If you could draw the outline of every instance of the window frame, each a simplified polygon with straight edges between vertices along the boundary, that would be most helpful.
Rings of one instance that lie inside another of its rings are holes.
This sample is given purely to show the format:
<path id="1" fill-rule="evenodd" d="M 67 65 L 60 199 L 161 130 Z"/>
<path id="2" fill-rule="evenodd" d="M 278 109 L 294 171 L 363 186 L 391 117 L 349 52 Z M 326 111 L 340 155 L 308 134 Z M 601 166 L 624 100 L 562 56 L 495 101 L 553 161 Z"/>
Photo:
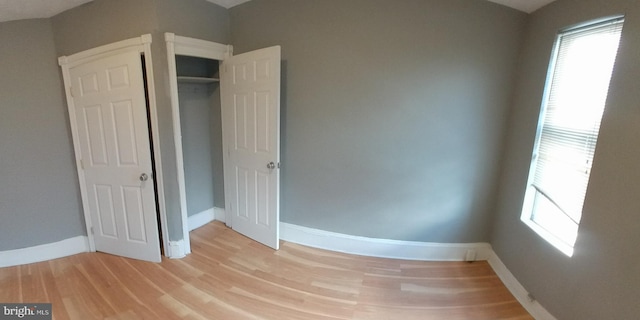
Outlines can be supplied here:
<path id="1" fill-rule="evenodd" d="M 561 237 L 548 230 L 533 220 L 536 213 L 535 200 L 538 193 L 544 194 L 534 184 L 539 157 L 542 133 L 546 123 L 547 108 L 550 103 L 550 99 L 554 86 L 553 80 L 558 67 L 560 50 L 562 46 L 563 37 L 575 33 L 602 27 L 603 25 L 620 24 L 621 31 L 624 23 L 624 16 L 613 16 L 591 21 L 560 30 L 556 35 L 547 72 L 541 106 L 538 119 L 536 132 L 527 181 L 520 219 L 524 223 L 541 237 L 569 257 L 573 255 L 576 239 L 571 245 L 562 240 Z M 615 67 L 615 62 L 617 58 L 617 52 L 613 59 L 612 74 Z M 577 232 L 579 231 L 580 223 L 580 219 L 572 221 L 576 222 Z M 596 145 L 600 132 L 599 127 L 595 137 Z M 591 172 L 589 172 L 587 179 L 587 190 Z M 553 199 L 547 197 L 549 201 L 555 203 Z M 611 79 L 609 81 L 607 90 L 608 92 Z M 606 100 L 602 110 L 606 107 Z M 622 35 L 621 33 L 619 43 L 621 42 Z M 558 210 L 562 210 L 557 204 Z M 571 217 L 565 213 L 569 218 Z"/>

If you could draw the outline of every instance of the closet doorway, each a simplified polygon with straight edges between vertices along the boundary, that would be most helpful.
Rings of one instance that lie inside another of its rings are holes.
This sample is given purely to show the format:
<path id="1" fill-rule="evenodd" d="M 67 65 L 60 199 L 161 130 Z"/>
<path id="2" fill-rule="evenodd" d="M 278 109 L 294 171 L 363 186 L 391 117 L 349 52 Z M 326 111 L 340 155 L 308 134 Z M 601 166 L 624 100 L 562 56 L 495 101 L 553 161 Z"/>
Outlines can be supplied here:
<path id="1" fill-rule="evenodd" d="M 231 46 L 179 36 L 172 33 L 165 33 L 169 70 L 174 138 L 176 153 L 176 164 L 179 193 L 183 240 L 171 242 L 171 257 L 178 258 L 191 253 L 188 232 L 215 219 L 224 221 L 224 191 L 222 165 L 222 135 L 219 66 L 221 61 L 231 55 Z"/>
<path id="2" fill-rule="evenodd" d="M 279 242 L 280 107 L 280 68 L 281 50 L 279 46 L 267 48 L 233 56 L 231 46 L 165 33 L 167 45 L 177 171 L 180 199 L 183 240 L 170 243 L 171 257 L 180 257 L 190 253 L 189 231 L 213 220 L 221 220 L 238 232 L 277 250 Z"/>

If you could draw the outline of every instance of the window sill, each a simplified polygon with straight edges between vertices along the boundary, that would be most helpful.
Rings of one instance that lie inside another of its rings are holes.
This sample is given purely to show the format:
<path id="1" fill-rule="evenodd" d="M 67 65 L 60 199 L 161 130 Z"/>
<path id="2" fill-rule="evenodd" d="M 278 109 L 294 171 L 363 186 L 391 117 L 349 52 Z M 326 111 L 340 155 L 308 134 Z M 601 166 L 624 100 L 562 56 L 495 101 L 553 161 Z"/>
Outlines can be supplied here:
<path id="1" fill-rule="evenodd" d="M 541 237 L 560 251 L 569 257 L 573 257 L 572 256 L 574 252 L 574 248 L 568 245 L 560 240 L 550 232 L 543 228 L 533 221 L 528 218 L 529 217 L 522 216 L 520 220 L 524 223 Z"/>

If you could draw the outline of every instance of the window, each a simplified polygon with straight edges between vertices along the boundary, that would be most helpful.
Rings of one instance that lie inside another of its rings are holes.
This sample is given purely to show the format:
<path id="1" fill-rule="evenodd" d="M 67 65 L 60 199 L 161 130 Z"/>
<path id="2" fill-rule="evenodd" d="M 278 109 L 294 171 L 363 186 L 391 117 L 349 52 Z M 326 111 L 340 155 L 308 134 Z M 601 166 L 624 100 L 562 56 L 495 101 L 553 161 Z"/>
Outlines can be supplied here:
<path id="1" fill-rule="evenodd" d="M 527 186 L 521 219 L 542 237 L 567 255 L 572 256 L 582 214 L 582 210 L 601 121 L 622 29 L 623 19 L 617 18 L 559 32 L 557 36 L 549 70 Z"/>

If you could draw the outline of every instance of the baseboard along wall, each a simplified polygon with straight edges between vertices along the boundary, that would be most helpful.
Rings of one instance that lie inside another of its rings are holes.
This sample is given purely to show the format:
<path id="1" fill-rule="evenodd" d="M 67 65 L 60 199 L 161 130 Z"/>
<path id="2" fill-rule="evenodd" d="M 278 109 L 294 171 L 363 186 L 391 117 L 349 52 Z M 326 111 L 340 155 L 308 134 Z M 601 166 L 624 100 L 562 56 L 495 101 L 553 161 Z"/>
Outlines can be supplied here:
<path id="1" fill-rule="evenodd" d="M 188 216 L 188 230 L 191 231 L 201 227 L 215 219 L 215 215 L 214 208 L 211 208 L 206 210 L 190 216 Z"/>
<path id="2" fill-rule="evenodd" d="M 431 243 L 370 238 L 348 235 L 310 228 L 281 222 L 280 227 L 280 238 L 286 241 L 312 247 L 345 253 L 386 258 L 431 261 L 487 261 L 505 285 L 526 310 L 537 320 L 557 320 L 545 308 L 532 298 L 526 290 L 517 280 L 500 259 L 488 243 L 453 244 L 445 243 Z"/>
<path id="3" fill-rule="evenodd" d="M 55 242 L 31 247 L 4 251 L 0 251 L 0 267 L 5 267 L 21 265 L 50 260 L 90 251 L 90 249 L 87 236 L 79 236 Z"/>
<path id="4" fill-rule="evenodd" d="M 280 238 L 283 240 L 317 248 L 352 254 L 387 258 L 413 260 L 440 261 L 465 261 L 488 260 L 492 251 L 491 246 L 487 243 L 451 244 L 419 242 L 371 238 L 343 234 L 315 229 L 281 222 Z"/>
<path id="5" fill-rule="evenodd" d="M 506 265 L 500 260 L 496 253 L 492 251 L 491 255 L 487 260 L 489 264 L 507 288 L 527 311 L 537 320 L 558 320 L 550 313 L 528 293 L 524 287 L 508 269 Z"/>
<path id="6" fill-rule="evenodd" d="M 208 209 L 193 215 L 188 216 L 188 227 L 189 231 L 191 231 L 201 227 L 208 223 L 209 223 L 215 220 L 225 222 L 226 220 L 225 216 L 225 212 L 223 208 L 215 207 Z"/>
<path id="7" fill-rule="evenodd" d="M 225 222 L 225 212 L 223 208 L 214 207 L 192 215 L 187 217 L 187 224 L 189 232 L 201 227 L 215 220 Z M 190 248 L 187 248 L 185 240 L 180 240 L 176 241 L 169 241 L 169 247 L 166 253 L 166 256 L 172 259 L 178 259 L 183 258 L 190 252 Z"/>
<path id="8" fill-rule="evenodd" d="M 280 227 L 280 239 L 286 241 L 312 247 L 333 251 L 368 256 L 398 259 L 433 261 L 487 261 L 505 285 L 526 310 L 537 320 L 557 320 L 550 313 L 531 296 L 499 258 L 488 243 L 450 244 L 407 241 L 361 237 L 332 232 L 281 222 Z M 44 261 L 90 251 L 87 236 L 79 236 L 57 242 L 28 248 L 5 251 L 0 252 L 0 267 L 6 267 Z M 188 217 L 188 225 L 190 231 L 200 227 L 215 220 L 226 222 L 225 210 L 221 208 L 212 208 Z M 169 258 L 183 258 L 186 254 L 183 240 L 170 241 Z"/>

